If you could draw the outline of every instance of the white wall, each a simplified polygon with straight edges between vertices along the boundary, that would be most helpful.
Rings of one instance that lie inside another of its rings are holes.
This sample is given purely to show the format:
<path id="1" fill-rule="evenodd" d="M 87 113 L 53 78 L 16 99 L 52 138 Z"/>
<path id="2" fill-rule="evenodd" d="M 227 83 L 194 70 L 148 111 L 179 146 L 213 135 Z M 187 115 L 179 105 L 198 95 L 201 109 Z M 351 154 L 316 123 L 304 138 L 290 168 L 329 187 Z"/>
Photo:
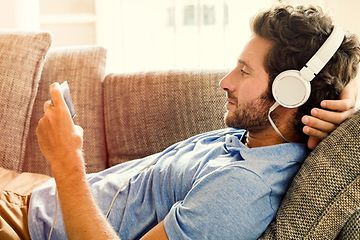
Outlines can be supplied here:
<path id="1" fill-rule="evenodd" d="M 352 33 L 357 34 L 360 39 L 360 24 L 358 24 L 360 13 L 360 1 L 356 0 L 326 0 L 325 3 L 328 8 L 329 13 L 335 20 L 337 24 L 338 24 L 346 30 Z M 358 83 L 358 94 L 356 108 L 360 110 L 360 75 L 359 72 L 356 78 Z"/>
<path id="2" fill-rule="evenodd" d="M 108 49 L 107 66 L 107 72 L 119 71 L 126 72 L 156 70 L 179 69 L 217 69 L 232 68 L 244 44 L 250 35 L 249 20 L 260 8 L 268 7 L 273 0 L 240 1 L 235 0 L 127 0 L 96 0 L 97 30 L 97 42 Z M 203 6 L 211 7 L 215 10 L 213 15 L 215 20 L 213 24 L 204 24 Z M 185 9 L 190 6 L 194 6 L 195 11 L 193 24 L 185 24 Z M 169 13 L 172 9 L 174 13 L 172 18 L 175 23 L 169 24 Z M 229 9 L 227 18 L 224 10 Z"/>
<path id="3" fill-rule="evenodd" d="M 34 30 L 39 29 L 39 4 L 38 0 L 0 0 L 0 29 L 21 29 Z"/>
<path id="4" fill-rule="evenodd" d="M 309 4 L 321 6 L 325 12 L 326 12 L 339 24 L 346 30 L 347 30 L 360 36 L 360 24 L 358 24 L 358 19 L 360 15 L 360 0 L 282 0 L 281 2 L 285 3 L 300 4 Z"/>
<path id="5" fill-rule="evenodd" d="M 91 45 L 96 44 L 96 27 L 95 0 L 38 0 L 40 5 L 40 28 L 43 30 L 52 32 L 52 46 L 86 45 Z"/>
<path id="6" fill-rule="evenodd" d="M 360 12 L 360 1 L 356 0 L 327 0 L 326 3 L 329 9 L 329 13 L 333 16 L 335 20 L 337 20 L 343 28 L 351 32 L 357 34 L 360 38 L 360 26 L 359 22 Z"/>

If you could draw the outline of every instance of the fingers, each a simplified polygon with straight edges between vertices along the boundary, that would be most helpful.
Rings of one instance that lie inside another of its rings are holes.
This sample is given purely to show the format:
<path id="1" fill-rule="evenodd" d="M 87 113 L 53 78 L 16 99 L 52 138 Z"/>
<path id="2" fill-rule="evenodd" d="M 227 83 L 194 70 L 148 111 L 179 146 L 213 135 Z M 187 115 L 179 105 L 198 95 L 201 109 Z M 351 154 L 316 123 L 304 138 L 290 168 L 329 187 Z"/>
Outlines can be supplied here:
<path id="1" fill-rule="evenodd" d="M 332 131 L 336 129 L 337 125 L 330 122 L 327 122 L 312 116 L 305 116 L 302 118 L 302 122 L 306 125 L 303 128 L 303 132 L 309 136 L 310 136 L 307 143 L 309 149 L 313 149 L 317 146 L 319 142 L 328 136 Z"/>
<path id="2" fill-rule="evenodd" d="M 325 138 L 339 125 L 354 114 L 355 110 L 356 101 L 357 93 L 356 81 L 353 80 L 343 89 L 340 95 L 340 100 L 323 100 L 321 103 L 321 107 L 325 109 L 315 108 L 311 109 L 311 116 L 303 116 L 302 121 L 305 125 L 303 128 L 303 132 L 308 135 L 309 135 L 308 146 L 310 149 L 314 149 L 321 140 Z"/>
<path id="3" fill-rule="evenodd" d="M 62 94 L 61 87 L 59 83 L 57 81 L 49 86 L 49 89 L 51 100 L 44 103 L 44 114 L 48 109 L 52 108 L 58 114 L 61 112 L 68 116 L 72 119 L 69 111 L 66 104 Z"/>
<path id="4" fill-rule="evenodd" d="M 347 98 L 349 99 L 335 100 L 325 100 L 321 102 L 321 107 L 331 110 L 340 112 L 349 110 L 355 107 L 355 98 Z"/>
<path id="5" fill-rule="evenodd" d="M 348 118 L 354 113 L 354 109 L 352 108 L 349 110 L 341 112 L 337 112 L 331 111 L 326 110 L 317 108 L 314 108 L 311 110 L 311 114 L 312 116 L 322 120 L 323 121 L 329 122 L 334 124 L 339 125 Z"/>
<path id="6" fill-rule="evenodd" d="M 36 129 L 36 134 L 38 137 L 41 130 L 41 127 L 45 124 L 43 122 L 45 121 L 43 117 L 39 119 Z"/>
<path id="7" fill-rule="evenodd" d="M 327 137 L 329 134 L 330 133 L 326 132 L 313 128 L 306 126 L 303 127 L 303 132 L 308 135 L 314 137 L 315 137 L 321 140 Z"/>
<path id="8" fill-rule="evenodd" d="M 320 119 L 310 116 L 305 115 L 305 116 L 302 117 L 302 121 L 306 126 L 320 130 L 320 131 L 329 132 L 333 131 L 337 126 L 338 125 L 332 124 L 334 123 L 324 121 Z"/>
<path id="9" fill-rule="evenodd" d="M 43 107 L 44 114 L 46 112 L 48 108 L 52 106 L 52 104 L 51 100 L 47 100 L 49 101 L 45 101 Z"/>
<path id="10" fill-rule="evenodd" d="M 321 140 L 317 138 L 310 136 L 307 144 L 308 148 L 312 150 L 312 149 L 316 149 L 315 148 L 319 143 Z"/>
<path id="11" fill-rule="evenodd" d="M 82 127 L 78 125 L 74 125 L 76 132 L 81 136 L 83 136 L 83 128 Z"/>

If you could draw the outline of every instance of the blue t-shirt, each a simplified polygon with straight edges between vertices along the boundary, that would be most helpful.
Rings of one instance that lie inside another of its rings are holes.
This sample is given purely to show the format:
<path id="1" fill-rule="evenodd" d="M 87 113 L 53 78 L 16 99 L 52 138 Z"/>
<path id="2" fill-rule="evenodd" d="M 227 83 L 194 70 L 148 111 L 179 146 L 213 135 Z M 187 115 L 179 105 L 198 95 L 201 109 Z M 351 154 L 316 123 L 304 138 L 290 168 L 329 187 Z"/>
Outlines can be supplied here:
<path id="1" fill-rule="evenodd" d="M 108 218 L 109 222 L 122 239 L 138 239 L 161 221 L 164 221 L 165 229 L 169 239 L 255 239 L 259 237 L 274 217 L 284 194 L 291 180 L 298 170 L 306 154 L 306 148 L 304 144 L 289 143 L 257 148 L 248 148 L 240 141 L 246 131 L 228 128 L 198 135 L 173 145 L 162 152 L 139 160 L 132 161 L 112 167 L 101 172 L 88 175 L 88 180 L 94 197 L 101 211 L 106 214 L 112 204 Z M 54 220 L 54 213 L 57 212 L 56 222 L 52 235 L 52 239 L 66 239 L 60 207 L 55 211 L 55 182 L 51 180 L 34 190 L 31 196 L 28 219 L 29 230 L 32 239 L 47 239 Z"/>

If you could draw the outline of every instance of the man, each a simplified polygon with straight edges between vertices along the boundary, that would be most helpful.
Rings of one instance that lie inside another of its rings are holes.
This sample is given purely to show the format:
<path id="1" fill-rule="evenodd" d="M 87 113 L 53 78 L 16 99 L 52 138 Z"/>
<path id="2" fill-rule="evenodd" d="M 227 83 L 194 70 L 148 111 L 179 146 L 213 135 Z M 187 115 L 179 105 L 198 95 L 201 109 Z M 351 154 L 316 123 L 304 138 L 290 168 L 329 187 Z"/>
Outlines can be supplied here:
<path id="1" fill-rule="evenodd" d="M 55 239 L 111 239 L 143 239 L 255 239 L 262 233 L 273 218 L 290 181 L 297 171 L 306 154 L 305 139 L 302 133 L 301 119 L 309 125 L 302 129 L 313 137 L 309 145 L 314 146 L 319 139 L 323 138 L 345 119 L 353 104 L 348 105 L 349 100 L 320 102 L 324 99 L 337 99 L 344 86 L 355 77 L 360 55 L 359 45 L 354 36 L 346 36 L 332 59 L 312 82 L 310 100 L 303 106 L 296 108 L 277 107 L 271 115 L 278 130 L 273 127 L 268 119 L 269 108 L 275 103 L 269 87 L 277 74 L 288 69 L 300 69 L 330 35 L 333 28 L 330 19 L 317 9 L 309 8 L 276 7 L 258 15 L 253 22 L 253 35 L 240 55 L 237 66 L 219 84 L 227 93 L 225 121 L 230 128 L 201 134 L 174 145 L 162 152 L 142 159 L 119 165 L 99 173 L 86 175 L 82 150 L 82 129 L 73 123 L 57 84 L 53 84 L 50 89 L 52 102 L 47 101 L 44 106 L 44 117 L 38 122 L 37 135 L 42 152 L 50 163 L 56 186 L 52 180 L 37 189 L 31 195 L 29 210 L 29 228 L 32 239 L 46 239 L 50 235 Z M 313 113 L 316 118 L 306 114 L 320 103 L 329 109 L 342 111 L 341 115 L 316 108 Z M 348 88 L 344 95 L 353 95 L 355 90 Z M 56 206 L 55 189 L 57 189 L 60 206 Z M 302 41 L 294 41 L 294 37 Z"/>

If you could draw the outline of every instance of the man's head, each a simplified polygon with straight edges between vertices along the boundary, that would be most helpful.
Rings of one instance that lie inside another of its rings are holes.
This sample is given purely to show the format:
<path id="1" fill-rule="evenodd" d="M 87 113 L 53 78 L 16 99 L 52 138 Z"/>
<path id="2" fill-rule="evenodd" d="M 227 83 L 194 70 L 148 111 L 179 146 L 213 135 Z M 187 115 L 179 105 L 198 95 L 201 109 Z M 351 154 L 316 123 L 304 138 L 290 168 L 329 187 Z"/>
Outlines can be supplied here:
<path id="1" fill-rule="evenodd" d="M 227 91 L 227 95 L 228 101 L 226 105 L 227 111 L 225 118 L 226 125 L 237 128 L 242 128 L 253 131 L 258 130 L 262 130 L 267 127 L 267 113 L 272 103 L 268 93 L 268 74 L 264 66 L 264 62 L 268 53 L 272 47 L 272 42 L 258 36 L 253 36 L 245 47 L 240 55 L 236 66 L 227 76 L 223 78 L 220 84 L 223 89 Z"/>
<path id="2" fill-rule="evenodd" d="M 271 91 L 272 84 L 276 76 L 280 73 L 286 70 L 293 69 L 300 70 L 321 46 L 331 33 L 333 28 L 332 20 L 322 12 L 320 8 L 297 6 L 299 7 L 285 6 L 278 6 L 256 15 L 252 23 L 252 29 L 254 36 L 269 42 L 271 47 L 267 51 L 263 60 L 263 66 L 267 75 L 267 87 L 263 93 L 262 99 L 267 99 L 271 106 L 274 101 Z M 303 105 L 298 108 L 294 115 L 289 127 L 293 127 L 298 135 L 302 135 L 302 124 L 300 120 L 303 115 L 308 114 L 313 107 L 319 107 L 320 103 L 323 99 L 338 99 L 340 92 L 349 81 L 355 77 L 360 57 L 360 51 L 359 44 L 355 36 L 347 34 L 338 50 L 322 70 L 311 82 L 311 92 L 309 100 Z M 237 115 L 229 112 L 225 119 L 229 120 L 231 116 Z M 266 118 L 263 118 L 264 123 L 269 124 Z M 242 125 L 239 122 L 238 125 L 229 124 L 236 127 Z M 282 116 L 274 116 L 275 120 Z M 230 123 L 236 122 L 233 119 Z"/>

